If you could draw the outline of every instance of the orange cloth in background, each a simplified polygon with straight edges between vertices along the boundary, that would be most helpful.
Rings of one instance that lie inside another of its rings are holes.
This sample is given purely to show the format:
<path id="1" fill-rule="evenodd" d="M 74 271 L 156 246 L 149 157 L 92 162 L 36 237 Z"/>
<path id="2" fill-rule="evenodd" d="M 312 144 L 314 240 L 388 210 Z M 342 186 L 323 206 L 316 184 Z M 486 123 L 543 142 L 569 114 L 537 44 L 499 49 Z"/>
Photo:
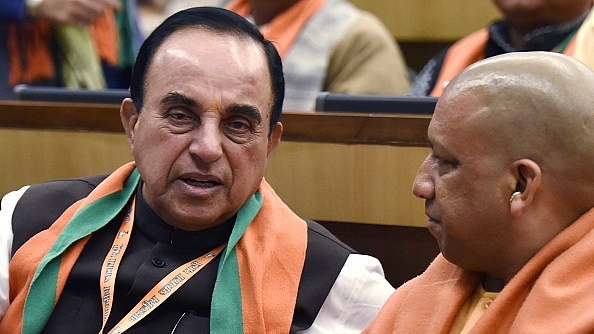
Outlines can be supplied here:
<path id="1" fill-rule="evenodd" d="M 469 333 L 476 334 L 488 333 L 492 334 L 557 333 L 594 333 L 594 240 L 594 207 L 564 230 L 540 250 L 510 281 L 491 304 Z M 447 334 L 452 326 L 455 317 L 480 281 L 481 276 L 477 273 L 464 270 L 446 260 L 443 256 L 439 255 L 423 274 L 401 286 L 389 299 L 376 318 L 364 332 L 376 334 L 380 333 L 442 333 Z"/>
<path id="2" fill-rule="evenodd" d="M 48 20 L 36 20 L 31 23 L 23 24 L 10 24 L 9 29 L 7 47 L 9 51 L 10 63 L 9 84 L 13 86 L 20 83 L 30 83 L 41 80 L 49 80 L 55 77 L 54 65 L 51 53 L 52 25 Z M 119 50 L 118 51 L 119 40 L 114 10 L 110 9 L 105 11 L 101 17 L 89 27 L 100 58 L 114 67 L 118 62 Z"/>
<path id="3" fill-rule="evenodd" d="M 293 5 L 289 8 L 275 17 L 271 22 L 260 28 L 261 31 L 265 38 L 275 43 L 275 45 L 281 57 L 284 57 L 294 42 L 304 26 L 311 16 L 315 14 L 324 4 L 326 0 L 301 0 Z M 251 6 L 248 0 L 232 0 L 227 6 L 228 9 L 244 17 L 250 16 L 251 10 Z"/>
<path id="4" fill-rule="evenodd" d="M 489 38 L 489 32 L 487 28 L 483 28 L 465 37 L 453 44 L 447 52 L 435 85 L 430 95 L 435 97 L 439 97 L 449 82 L 458 74 L 468 66 L 485 58 L 484 54 L 485 46 Z M 576 39 L 575 35 L 569 42 L 567 46 L 562 53 L 569 56 L 573 56 L 574 51 L 576 48 Z"/>
<path id="5" fill-rule="evenodd" d="M 489 33 L 487 29 L 483 28 L 465 37 L 451 46 L 447 53 L 435 85 L 430 95 L 435 97 L 439 97 L 449 82 L 466 67 L 480 60 L 484 59 L 484 53 L 485 45 L 489 37 Z"/>

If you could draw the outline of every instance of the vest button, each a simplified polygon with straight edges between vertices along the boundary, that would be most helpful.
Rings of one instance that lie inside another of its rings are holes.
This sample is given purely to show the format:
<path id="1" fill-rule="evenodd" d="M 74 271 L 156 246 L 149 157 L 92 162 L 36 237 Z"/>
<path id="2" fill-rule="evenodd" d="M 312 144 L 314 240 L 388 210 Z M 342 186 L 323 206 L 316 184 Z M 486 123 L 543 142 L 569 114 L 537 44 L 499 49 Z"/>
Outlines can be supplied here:
<path id="1" fill-rule="evenodd" d="M 157 257 L 156 257 L 152 259 L 152 261 L 153 265 L 159 268 L 160 268 L 164 267 L 165 263 L 163 260 Z"/>

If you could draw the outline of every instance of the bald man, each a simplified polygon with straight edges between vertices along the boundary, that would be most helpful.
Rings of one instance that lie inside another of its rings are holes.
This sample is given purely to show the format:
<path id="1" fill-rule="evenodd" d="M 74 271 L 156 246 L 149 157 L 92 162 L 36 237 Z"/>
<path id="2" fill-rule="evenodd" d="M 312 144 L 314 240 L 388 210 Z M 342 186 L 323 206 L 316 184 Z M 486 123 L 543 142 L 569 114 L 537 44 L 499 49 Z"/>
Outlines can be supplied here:
<path id="1" fill-rule="evenodd" d="M 441 252 L 424 273 L 397 289 L 365 332 L 374 333 L 594 333 L 594 107 L 594 72 L 574 58 L 550 52 L 507 53 L 475 63 L 460 74 L 450 83 L 439 99 L 428 130 L 428 139 L 432 150 L 420 167 L 413 186 L 414 195 L 424 199 L 429 229 L 438 242 Z"/>

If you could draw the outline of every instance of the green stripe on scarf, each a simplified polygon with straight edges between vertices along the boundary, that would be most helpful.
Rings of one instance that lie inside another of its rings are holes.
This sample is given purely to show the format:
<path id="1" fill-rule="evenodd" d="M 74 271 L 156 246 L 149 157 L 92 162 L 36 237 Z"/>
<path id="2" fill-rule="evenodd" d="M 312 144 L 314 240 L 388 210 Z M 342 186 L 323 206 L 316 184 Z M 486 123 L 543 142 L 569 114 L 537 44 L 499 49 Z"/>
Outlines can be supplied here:
<path id="1" fill-rule="evenodd" d="M 256 192 L 238 211 L 236 222 L 231 234 L 229 242 L 222 255 L 220 262 L 216 281 L 212 299 L 210 324 L 211 326 L 211 333 L 243 333 L 243 323 L 242 302 L 238 263 L 235 246 L 251 223 L 262 206 L 263 202 L 263 198 L 260 192 Z"/>
<path id="2" fill-rule="evenodd" d="M 56 284 L 62 255 L 64 251 L 74 243 L 104 226 L 116 216 L 125 206 L 135 190 L 140 178 L 139 172 L 135 168 L 125 183 L 123 189 L 100 198 L 83 208 L 73 216 L 69 224 L 65 227 L 39 265 L 33 278 L 25 303 L 23 314 L 23 334 L 40 333 L 49 319 L 55 305 L 56 292 Z"/>

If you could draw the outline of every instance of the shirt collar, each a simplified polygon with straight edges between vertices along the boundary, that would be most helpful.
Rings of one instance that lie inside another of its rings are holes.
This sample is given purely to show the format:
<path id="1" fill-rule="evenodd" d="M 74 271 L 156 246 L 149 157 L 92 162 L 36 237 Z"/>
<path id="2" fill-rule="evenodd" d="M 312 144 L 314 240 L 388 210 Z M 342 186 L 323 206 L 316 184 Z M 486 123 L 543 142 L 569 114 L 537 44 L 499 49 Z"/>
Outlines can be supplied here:
<path id="1" fill-rule="evenodd" d="M 551 26 L 547 26 L 535 29 L 524 36 L 524 48 L 517 50 L 511 45 L 509 37 L 509 26 L 508 22 L 504 20 L 493 23 L 489 28 L 491 40 L 498 46 L 506 52 L 525 51 L 550 51 L 575 29 L 579 28 L 590 11 L 587 11 L 581 16 L 571 21 L 562 24 Z"/>
<path id="2" fill-rule="evenodd" d="M 228 241 L 236 219 L 236 216 L 221 224 L 201 231 L 186 231 L 175 228 L 168 224 L 157 215 L 149 206 L 142 195 L 142 188 L 143 182 L 140 181 L 136 192 L 137 200 L 135 218 L 135 227 L 153 241 L 169 244 L 175 248 L 208 251 Z"/>

